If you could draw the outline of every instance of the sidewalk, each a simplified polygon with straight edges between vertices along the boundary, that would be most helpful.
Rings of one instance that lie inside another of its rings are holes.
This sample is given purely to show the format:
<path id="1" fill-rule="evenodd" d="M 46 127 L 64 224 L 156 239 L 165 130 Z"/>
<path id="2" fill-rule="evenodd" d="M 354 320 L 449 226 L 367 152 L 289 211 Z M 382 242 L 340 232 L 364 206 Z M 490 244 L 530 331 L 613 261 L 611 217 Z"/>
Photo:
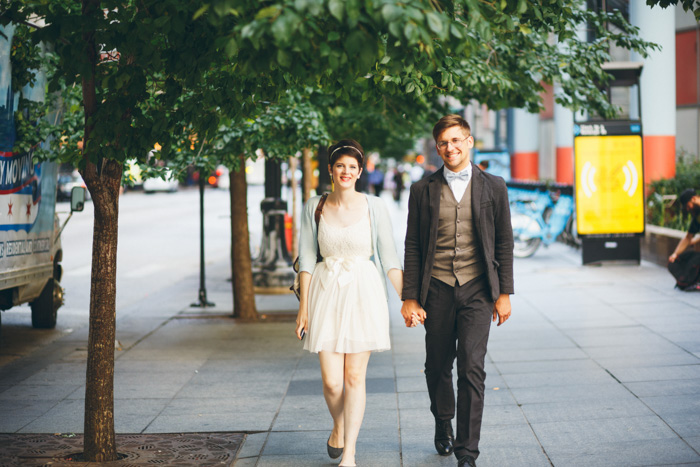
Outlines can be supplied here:
<path id="1" fill-rule="evenodd" d="M 685 293 L 673 289 L 673 279 L 663 268 L 645 262 L 640 266 L 582 267 L 580 253 L 557 243 L 525 260 L 516 260 L 516 293 L 513 297 L 513 315 L 506 325 L 492 328 L 487 361 L 486 401 L 479 466 L 700 465 L 700 293 Z M 207 267 L 209 298 L 218 306 L 203 312 L 188 307 L 198 288 L 197 275 L 121 312 L 116 332 L 122 348 L 117 352 L 115 386 L 115 420 L 118 433 L 248 432 L 235 466 L 318 466 L 335 464 L 326 455 L 325 444 L 332 424 L 322 396 L 318 357 L 303 351 L 292 331 L 297 302 L 294 296 L 258 296 L 259 312 L 278 317 L 254 324 L 239 323 L 227 317 L 232 306 L 227 260 Z M 393 349 L 371 356 L 367 378 L 367 408 L 358 444 L 358 466 L 413 466 L 456 465 L 455 457 L 439 458 L 433 447 L 433 425 L 423 373 L 423 329 L 405 329 L 394 294 L 390 300 Z M 0 367 L 0 433 L 82 433 L 87 328 L 83 327 L 31 355 Z M 395 227 L 404 213 L 392 208 Z"/>

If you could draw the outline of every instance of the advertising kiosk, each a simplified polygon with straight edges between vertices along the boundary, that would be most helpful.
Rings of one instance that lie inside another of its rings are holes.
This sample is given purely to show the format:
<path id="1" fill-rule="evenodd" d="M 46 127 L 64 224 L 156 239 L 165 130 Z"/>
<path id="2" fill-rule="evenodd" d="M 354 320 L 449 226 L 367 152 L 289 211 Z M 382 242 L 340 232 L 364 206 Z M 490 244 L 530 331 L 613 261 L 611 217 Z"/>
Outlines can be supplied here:
<path id="1" fill-rule="evenodd" d="M 640 239 L 644 232 L 644 185 L 641 123 L 624 121 L 590 124 L 576 124 L 574 130 L 576 218 L 578 233 L 582 241 L 583 264 L 614 260 L 641 261 Z"/>
<path id="2" fill-rule="evenodd" d="M 583 264 L 599 263 L 605 261 L 622 261 L 639 263 L 641 259 L 641 238 L 644 234 L 645 223 L 643 151 L 641 117 L 641 110 L 634 120 L 605 120 L 578 122 L 574 125 L 575 189 L 577 230 L 582 242 L 582 256 Z M 641 64 L 626 64 L 612 65 L 606 70 L 614 76 L 610 87 L 630 87 L 636 85 L 638 90 Z"/>

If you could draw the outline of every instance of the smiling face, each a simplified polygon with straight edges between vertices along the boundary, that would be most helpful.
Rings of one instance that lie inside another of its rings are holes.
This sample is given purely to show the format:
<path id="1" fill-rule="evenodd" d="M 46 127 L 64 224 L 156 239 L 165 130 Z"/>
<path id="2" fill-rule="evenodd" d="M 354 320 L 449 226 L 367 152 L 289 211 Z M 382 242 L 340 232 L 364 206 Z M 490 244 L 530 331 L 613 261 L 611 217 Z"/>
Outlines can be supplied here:
<path id="1" fill-rule="evenodd" d="M 474 146 L 474 138 L 471 136 L 459 126 L 453 126 L 444 130 L 437 138 L 436 142 L 437 152 L 443 160 L 445 167 L 454 172 L 459 172 L 467 167 L 470 162 L 469 150 Z"/>
<path id="2" fill-rule="evenodd" d="M 357 180 L 362 172 L 358 162 L 354 157 L 343 155 L 336 160 L 332 166 L 329 165 L 329 171 L 337 188 L 345 189 L 350 188 L 354 189 Z"/>

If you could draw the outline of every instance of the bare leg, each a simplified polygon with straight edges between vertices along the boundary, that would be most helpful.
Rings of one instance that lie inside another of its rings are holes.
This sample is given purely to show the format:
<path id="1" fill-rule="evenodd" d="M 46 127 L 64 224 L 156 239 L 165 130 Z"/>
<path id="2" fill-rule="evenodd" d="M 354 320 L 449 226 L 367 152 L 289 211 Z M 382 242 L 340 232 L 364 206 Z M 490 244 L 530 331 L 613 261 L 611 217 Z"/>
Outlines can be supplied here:
<path id="1" fill-rule="evenodd" d="M 364 415 L 366 400 L 366 389 L 365 384 L 367 367 L 371 351 L 358 353 L 348 354 L 345 355 L 345 404 L 344 408 L 345 432 L 345 447 L 340 466 L 355 466 L 355 460 L 356 442 Z"/>
<path id="2" fill-rule="evenodd" d="M 323 383 L 323 392 L 330 413 L 333 419 L 334 423 L 329 442 L 332 447 L 341 448 L 344 446 L 344 402 L 343 387 L 345 355 L 340 353 L 321 351 L 319 355 L 320 364 Z"/>

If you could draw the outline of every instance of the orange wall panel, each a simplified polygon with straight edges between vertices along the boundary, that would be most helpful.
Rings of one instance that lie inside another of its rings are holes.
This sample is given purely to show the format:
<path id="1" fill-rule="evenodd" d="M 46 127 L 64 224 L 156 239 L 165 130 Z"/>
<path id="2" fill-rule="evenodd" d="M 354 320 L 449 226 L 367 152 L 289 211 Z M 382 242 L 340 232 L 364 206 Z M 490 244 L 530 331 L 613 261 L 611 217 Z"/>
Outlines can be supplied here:
<path id="1" fill-rule="evenodd" d="M 515 152 L 511 158 L 511 175 L 513 179 L 520 180 L 529 180 L 534 181 L 539 179 L 539 167 L 538 152 Z"/>
<path id="2" fill-rule="evenodd" d="M 676 33 L 676 106 L 698 104 L 698 77 L 697 68 L 698 62 L 697 49 L 698 45 L 696 31 L 692 30 Z"/>

